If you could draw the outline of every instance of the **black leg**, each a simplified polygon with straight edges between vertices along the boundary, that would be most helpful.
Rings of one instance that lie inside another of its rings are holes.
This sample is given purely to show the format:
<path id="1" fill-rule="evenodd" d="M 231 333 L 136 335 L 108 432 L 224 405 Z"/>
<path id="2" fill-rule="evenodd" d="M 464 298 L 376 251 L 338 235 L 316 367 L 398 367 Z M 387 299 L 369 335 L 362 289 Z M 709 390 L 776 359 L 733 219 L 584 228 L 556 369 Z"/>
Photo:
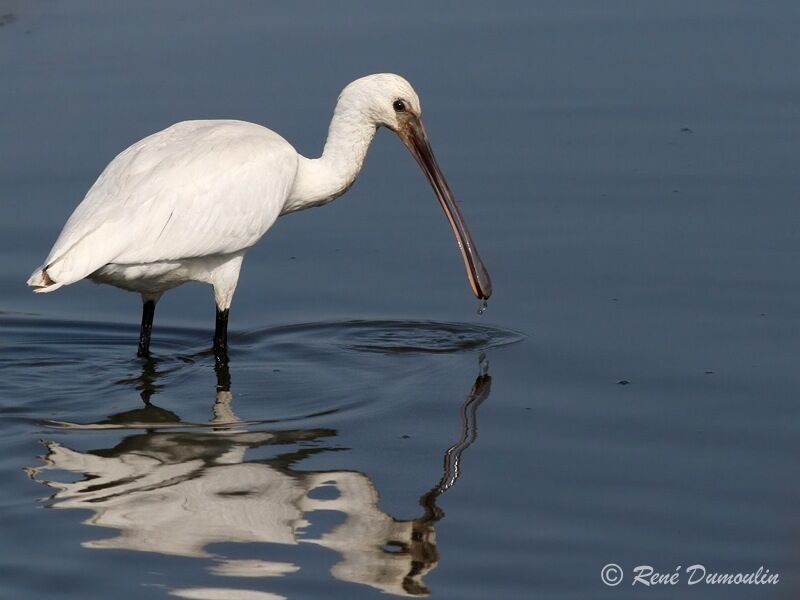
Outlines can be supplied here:
<path id="1" fill-rule="evenodd" d="M 218 353 L 216 355 L 215 368 L 214 366 L 217 382 L 216 392 L 230 392 L 231 381 L 229 369 L 229 364 L 227 359 L 227 355 Z"/>
<path id="2" fill-rule="evenodd" d="M 148 300 L 143 303 L 143 310 L 137 356 L 142 357 L 147 357 L 150 355 L 149 350 L 153 320 L 155 308 L 155 301 L 151 300 Z"/>
<path id="3" fill-rule="evenodd" d="M 218 362 L 223 362 L 227 363 L 227 334 L 229 309 L 221 310 L 217 307 L 216 316 L 216 324 L 214 338 L 214 351 Z"/>

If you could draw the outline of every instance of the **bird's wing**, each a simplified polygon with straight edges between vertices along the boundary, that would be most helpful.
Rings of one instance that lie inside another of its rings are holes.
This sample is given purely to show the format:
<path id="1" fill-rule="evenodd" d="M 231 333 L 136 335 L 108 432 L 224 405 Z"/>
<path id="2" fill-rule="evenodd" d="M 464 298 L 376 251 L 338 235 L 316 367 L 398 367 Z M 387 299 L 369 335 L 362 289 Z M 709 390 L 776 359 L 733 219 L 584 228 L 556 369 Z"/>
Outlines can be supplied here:
<path id="1" fill-rule="evenodd" d="M 282 137 L 261 126 L 237 121 L 193 121 L 180 123 L 137 142 L 117 156 L 106 168 L 64 226 L 44 265 L 49 278 L 62 285 L 82 279 L 107 263 L 138 264 L 169 261 L 216 254 L 227 254 L 250 247 L 264 234 L 280 213 L 292 186 L 297 168 L 297 152 Z"/>

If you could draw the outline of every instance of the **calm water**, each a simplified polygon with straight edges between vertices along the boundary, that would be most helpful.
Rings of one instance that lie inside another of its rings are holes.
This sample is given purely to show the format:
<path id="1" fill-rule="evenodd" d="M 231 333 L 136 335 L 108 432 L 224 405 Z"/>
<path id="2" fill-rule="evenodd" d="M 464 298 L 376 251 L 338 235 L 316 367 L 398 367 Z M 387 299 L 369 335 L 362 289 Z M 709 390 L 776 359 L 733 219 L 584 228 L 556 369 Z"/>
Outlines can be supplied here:
<path id="1" fill-rule="evenodd" d="M 281 8 L 255 2 L 0 2 L 0 598 L 367 598 L 429 595 L 435 598 L 796 598 L 800 592 L 800 350 L 799 277 L 800 10 L 794 2 L 643 2 L 439 3 L 303 3 Z M 404 73 L 420 92 L 431 139 L 494 279 L 495 295 L 486 314 L 478 317 L 448 225 L 413 161 L 391 133 L 380 132 L 357 186 L 333 205 L 282 219 L 247 257 L 232 314 L 230 368 L 216 370 L 209 352 L 214 307 L 210 288 L 190 284 L 165 296 L 156 313 L 152 362 L 134 358 L 140 302 L 136 296 L 85 282 L 41 298 L 23 285 L 101 168 L 124 146 L 179 119 L 231 117 L 266 123 L 310 156 L 320 152 L 335 96 L 354 77 L 381 70 Z M 698 562 L 713 572 L 779 572 L 776 586 L 630 586 L 637 564 L 668 573 Z M 599 574 L 606 563 L 620 564 L 626 577 L 618 588 L 604 586 Z"/>

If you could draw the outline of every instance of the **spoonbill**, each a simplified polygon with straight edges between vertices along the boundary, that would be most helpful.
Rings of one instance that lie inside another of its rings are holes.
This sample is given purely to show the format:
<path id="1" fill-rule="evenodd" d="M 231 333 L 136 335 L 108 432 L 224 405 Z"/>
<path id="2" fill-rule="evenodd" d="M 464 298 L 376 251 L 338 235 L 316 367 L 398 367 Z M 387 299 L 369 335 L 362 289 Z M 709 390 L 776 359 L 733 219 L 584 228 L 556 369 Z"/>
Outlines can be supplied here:
<path id="1" fill-rule="evenodd" d="M 216 303 L 216 322 L 213 345 L 217 358 L 227 352 L 228 315 L 244 256 L 281 215 L 329 203 L 348 190 L 358 175 L 373 137 L 382 125 L 395 132 L 419 164 L 428 179 L 456 237 L 472 290 L 477 299 L 488 299 L 492 291 L 491 281 L 432 150 L 422 121 L 419 97 L 406 79 L 394 74 L 374 74 L 355 80 L 344 88 L 337 101 L 322 156 L 311 160 L 299 154 L 282 136 L 258 124 L 233 120 L 202 120 L 179 122 L 128 147 L 108 164 L 66 223 L 44 263 L 26 281 L 35 293 L 51 292 L 85 278 L 140 293 L 144 304 L 137 355 L 148 356 L 155 305 L 164 292 L 190 280 L 212 284 Z"/>

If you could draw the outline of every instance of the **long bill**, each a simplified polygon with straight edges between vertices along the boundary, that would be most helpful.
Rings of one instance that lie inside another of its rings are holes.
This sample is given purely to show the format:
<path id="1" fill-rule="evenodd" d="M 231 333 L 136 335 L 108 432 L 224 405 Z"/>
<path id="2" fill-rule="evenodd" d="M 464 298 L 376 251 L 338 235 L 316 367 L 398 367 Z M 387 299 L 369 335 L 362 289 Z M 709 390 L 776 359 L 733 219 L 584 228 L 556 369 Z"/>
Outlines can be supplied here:
<path id="1" fill-rule="evenodd" d="M 424 171 L 450 224 L 462 255 L 470 285 L 475 296 L 479 299 L 488 299 L 492 292 L 491 280 L 484 264 L 480 257 L 455 200 L 436 160 L 423 125 L 419 118 L 413 117 L 407 120 L 403 127 L 398 130 L 398 135 Z"/>

